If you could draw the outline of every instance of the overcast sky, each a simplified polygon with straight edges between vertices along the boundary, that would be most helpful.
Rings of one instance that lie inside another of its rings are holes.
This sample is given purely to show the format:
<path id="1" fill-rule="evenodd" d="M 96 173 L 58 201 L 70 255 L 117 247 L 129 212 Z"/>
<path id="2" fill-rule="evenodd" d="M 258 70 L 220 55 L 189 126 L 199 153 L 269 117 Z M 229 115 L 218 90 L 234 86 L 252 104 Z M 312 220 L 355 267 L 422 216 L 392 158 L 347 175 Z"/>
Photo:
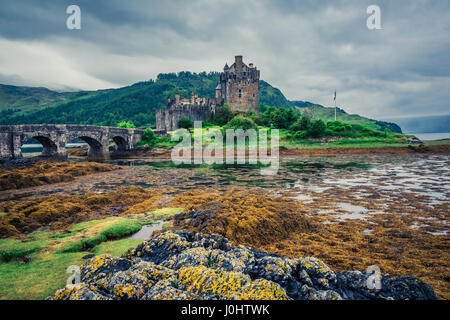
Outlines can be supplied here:
<path id="1" fill-rule="evenodd" d="M 0 83 L 17 85 L 42 86 L 59 90 L 87 89 L 91 90 L 123 86 L 155 77 L 162 72 L 194 71 L 221 71 L 225 62 L 232 63 L 234 55 L 242 54 L 246 63 L 253 62 L 261 71 L 261 78 L 279 89 L 291 100 L 305 100 L 329 106 L 333 106 L 333 92 L 336 87 L 338 104 L 347 111 L 379 119 L 395 119 L 395 117 L 450 114 L 450 0 L 380 1 L 375 0 L 333 1 L 229 0 L 139 1 L 97 0 L 93 1 L 37 0 L 2 0 L 0 4 Z M 68 30 L 66 26 L 66 7 L 76 3 L 81 9 L 81 30 Z M 376 3 L 381 9 L 381 30 L 369 30 L 366 25 L 367 7 Z"/>

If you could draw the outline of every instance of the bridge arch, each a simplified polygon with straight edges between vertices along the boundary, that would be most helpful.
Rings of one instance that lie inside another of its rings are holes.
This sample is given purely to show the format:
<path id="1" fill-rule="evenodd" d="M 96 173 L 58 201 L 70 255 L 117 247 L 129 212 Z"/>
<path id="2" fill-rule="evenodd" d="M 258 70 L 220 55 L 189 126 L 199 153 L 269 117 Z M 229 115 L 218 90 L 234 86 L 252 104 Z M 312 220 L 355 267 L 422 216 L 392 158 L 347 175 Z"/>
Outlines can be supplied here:
<path id="1" fill-rule="evenodd" d="M 128 143 L 127 139 L 122 136 L 121 136 L 115 135 L 117 136 L 112 136 L 111 139 L 113 140 L 117 147 L 116 151 L 121 152 L 125 151 L 129 149 L 128 144 Z"/>
<path id="2" fill-rule="evenodd" d="M 26 134 L 21 137 L 20 142 L 20 149 L 25 144 L 32 139 L 36 140 L 42 145 L 43 149 L 41 153 L 41 156 L 54 156 L 58 154 L 59 150 L 57 142 L 53 141 L 52 137 L 51 137 L 47 135 L 42 135 Z M 23 156 L 21 150 L 19 151 L 20 155 Z"/>
<path id="3" fill-rule="evenodd" d="M 89 146 L 88 156 L 95 156 L 104 154 L 105 149 L 104 146 L 101 141 L 101 137 L 91 136 L 93 135 L 87 135 L 87 134 L 83 132 L 77 133 L 78 132 L 73 132 L 69 134 L 68 133 L 67 140 L 68 143 L 74 141 L 78 139 L 80 139 L 87 143 Z"/>
<path id="4" fill-rule="evenodd" d="M 90 155 L 99 154 L 101 154 L 103 149 L 101 142 L 94 138 L 87 136 L 80 136 L 76 138 L 79 138 L 86 142 L 89 146 L 90 147 L 89 152 Z"/>

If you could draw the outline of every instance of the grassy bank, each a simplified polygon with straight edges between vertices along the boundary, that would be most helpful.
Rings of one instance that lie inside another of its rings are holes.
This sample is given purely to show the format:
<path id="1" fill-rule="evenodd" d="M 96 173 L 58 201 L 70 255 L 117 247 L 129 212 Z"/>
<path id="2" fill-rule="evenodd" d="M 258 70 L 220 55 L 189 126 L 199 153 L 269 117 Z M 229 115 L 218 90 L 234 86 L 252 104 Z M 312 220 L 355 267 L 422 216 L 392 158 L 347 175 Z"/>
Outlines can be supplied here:
<path id="1" fill-rule="evenodd" d="M 266 130 L 270 141 L 271 129 L 278 129 L 280 146 L 290 149 L 316 149 L 339 148 L 371 148 L 394 147 L 404 147 L 411 144 L 408 140 L 411 136 L 393 132 L 386 129 L 383 131 L 376 130 L 376 128 L 364 126 L 360 124 L 353 124 L 336 121 L 329 121 L 326 123 L 321 120 L 312 121 L 304 117 L 296 117 L 292 115 L 290 121 L 287 112 L 286 121 L 278 123 L 277 126 L 257 125 L 265 115 L 246 117 L 239 115 L 231 119 L 228 123 L 221 125 L 214 122 L 204 123 L 200 132 L 203 139 L 201 144 L 205 147 L 213 141 L 207 139 L 205 135 L 208 131 L 221 133 L 216 138 L 221 136 L 225 144 L 226 129 L 255 129 L 258 135 L 259 130 Z M 143 146 L 159 148 L 171 148 L 179 142 L 170 141 L 175 132 L 169 132 L 169 137 L 157 137 L 148 129 L 148 134 L 144 138 L 137 146 Z M 193 145 L 196 138 L 201 138 L 193 128 L 189 128 L 191 140 L 191 145 Z M 267 119 L 262 123 L 276 121 L 277 119 L 275 116 L 274 119 Z M 255 142 L 247 141 L 247 145 L 254 144 L 258 145 L 258 141 Z"/>
<path id="2" fill-rule="evenodd" d="M 86 261 L 82 258 L 88 254 L 109 254 L 115 256 L 119 256 L 125 253 L 128 249 L 136 247 L 142 240 L 127 239 L 126 237 L 140 230 L 142 225 L 152 223 L 158 220 L 170 219 L 173 215 L 181 212 L 182 208 L 165 208 L 148 212 L 143 212 L 135 208 L 136 214 L 124 217 L 110 217 L 99 220 L 93 220 L 76 224 L 66 230 L 35 232 L 19 239 L 8 238 L 0 240 L 0 299 L 44 299 L 59 288 L 64 287 L 70 274 L 66 273 L 66 269 L 72 265 L 80 266 Z"/>

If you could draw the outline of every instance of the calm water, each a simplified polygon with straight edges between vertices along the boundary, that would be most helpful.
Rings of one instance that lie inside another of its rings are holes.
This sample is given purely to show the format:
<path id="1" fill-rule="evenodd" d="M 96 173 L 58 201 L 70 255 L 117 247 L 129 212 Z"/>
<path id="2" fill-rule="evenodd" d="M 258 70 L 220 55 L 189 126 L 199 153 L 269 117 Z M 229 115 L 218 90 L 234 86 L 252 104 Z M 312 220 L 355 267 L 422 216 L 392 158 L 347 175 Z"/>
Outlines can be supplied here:
<path id="1" fill-rule="evenodd" d="M 44 147 L 40 144 L 24 144 L 21 149 L 23 154 L 34 153 L 42 152 L 43 148 Z M 79 147 L 86 146 L 87 148 L 88 144 L 84 143 L 69 143 L 66 145 L 66 149 Z"/>
<path id="2" fill-rule="evenodd" d="M 450 133 L 408 133 L 414 135 L 421 140 L 437 140 L 446 139 L 450 139 Z"/>

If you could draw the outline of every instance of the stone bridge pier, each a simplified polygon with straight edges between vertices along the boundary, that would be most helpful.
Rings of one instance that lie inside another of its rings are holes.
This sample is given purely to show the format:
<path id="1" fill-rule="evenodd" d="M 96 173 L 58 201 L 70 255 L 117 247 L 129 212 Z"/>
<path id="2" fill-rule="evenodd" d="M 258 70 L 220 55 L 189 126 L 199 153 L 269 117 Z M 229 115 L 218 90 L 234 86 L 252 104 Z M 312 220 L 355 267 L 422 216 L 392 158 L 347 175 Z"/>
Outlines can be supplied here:
<path id="1" fill-rule="evenodd" d="M 22 157 L 21 146 L 33 137 L 43 145 L 42 156 L 56 158 L 67 158 L 66 144 L 79 138 L 89 145 L 88 157 L 92 159 L 104 159 L 109 157 L 110 153 L 109 147 L 111 140 L 114 141 L 117 147 L 116 151 L 121 152 L 132 150 L 135 144 L 142 139 L 143 129 L 135 129 L 79 125 L 16 125 L 12 126 L 0 126 L 0 158 L 16 159 Z"/>

